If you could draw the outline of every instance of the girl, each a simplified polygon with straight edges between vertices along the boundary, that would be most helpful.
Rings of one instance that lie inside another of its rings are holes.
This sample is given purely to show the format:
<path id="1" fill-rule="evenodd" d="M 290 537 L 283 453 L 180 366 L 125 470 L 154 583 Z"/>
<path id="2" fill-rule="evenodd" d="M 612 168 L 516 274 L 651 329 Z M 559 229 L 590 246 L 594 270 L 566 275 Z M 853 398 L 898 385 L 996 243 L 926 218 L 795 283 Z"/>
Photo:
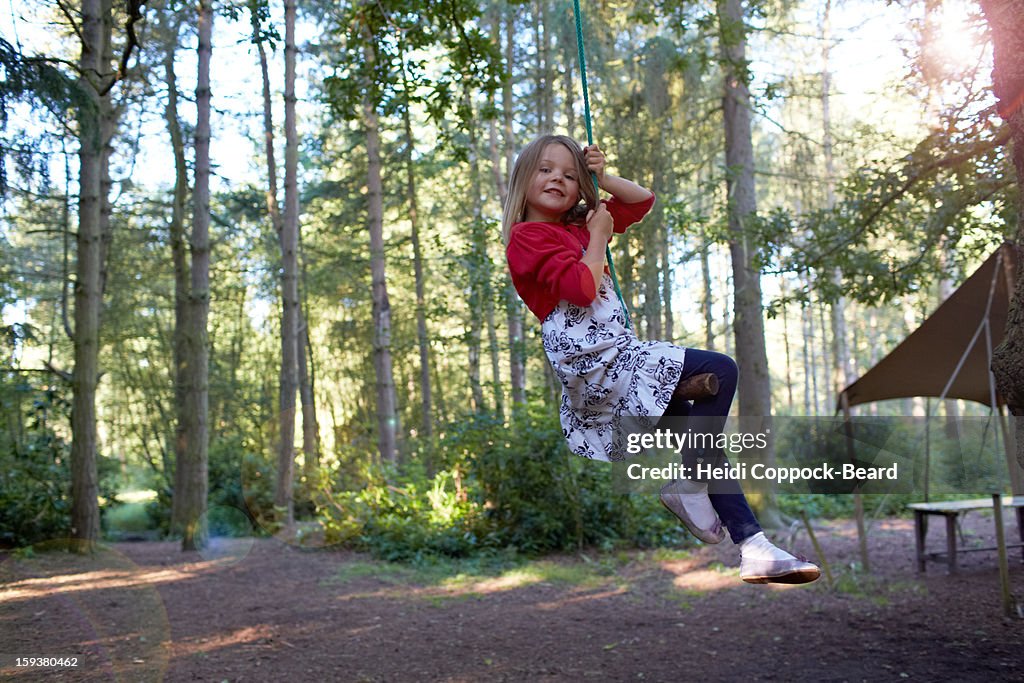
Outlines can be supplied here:
<path id="1" fill-rule="evenodd" d="M 654 420 L 663 415 L 712 418 L 721 432 L 736 388 L 737 368 L 733 360 L 722 354 L 678 347 L 666 342 L 640 342 L 628 327 L 606 271 L 605 252 L 609 239 L 644 217 L 655 203 L 653 193 L 637 184 L 605 172 L 605 156 L 596 144 L 583 149 L 570 137 L 549 135 L 534 140 L 522 151 L 512 170 L 503 218 L 503 239 L 514 286 L 528 308 L 542 321 L 542 338 L 546 354 L 563 387 L 559 418 L 571 450 L 581 456 L 606 461 L 623 459 L 625 451 L 620 421 L 626 417 Z M 773 545 L 764 535 L 736 480 L 715 480 L 711 492 L 705 483 L 687 480 L 674 481 L 663 489 L 659 499 L 695 536 L 710 544 L 724 539 L 723 522 L 741 553 L 740 578 L 751 583 L 806 583 L 819 578 L 819 568 Z M 720 379 L 717 396 L 689 402 L 674 394 L 677 386 L 688 377 L 710 371 Z M 599 187 L 613 197 L 600 203 L 589 172 L 595 173 Z M 723 452 L 708 454 L 720 464 L 726 464 Z"/>

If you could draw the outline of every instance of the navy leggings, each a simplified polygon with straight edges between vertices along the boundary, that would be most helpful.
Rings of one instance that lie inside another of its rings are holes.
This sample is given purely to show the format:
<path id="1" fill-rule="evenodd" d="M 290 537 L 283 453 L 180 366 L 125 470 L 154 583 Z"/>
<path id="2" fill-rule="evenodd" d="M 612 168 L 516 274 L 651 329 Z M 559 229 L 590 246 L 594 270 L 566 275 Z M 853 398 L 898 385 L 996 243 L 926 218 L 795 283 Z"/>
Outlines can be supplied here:
<path id="1" fill-rule="evenodd" d="M 700 430 L 719 434 L 723 431 L 737 386 L 738 369 L 734 360 L 728 356 L 717 352 L 686 348 L 680 382 L 697 374 L 714 373 L 720 382 L 717 396 L 688 401 L 674 395 L 665 411 L 665 416 L 703 418 L 699 423 Z M 726 526 L 733 542 L 738 543 L 763 530 L 750 507 L 738 481 L 731 479 L 714 479 L 709 484 L 709 498 L 722 523 Z M 716 466 L 728 466 L 728 461 L 720 448 L 713 453 L 703 454 L 706 462 L 709 457 Z M 697 454 L 688 454 L 687 458 L 696 458 Z"/>

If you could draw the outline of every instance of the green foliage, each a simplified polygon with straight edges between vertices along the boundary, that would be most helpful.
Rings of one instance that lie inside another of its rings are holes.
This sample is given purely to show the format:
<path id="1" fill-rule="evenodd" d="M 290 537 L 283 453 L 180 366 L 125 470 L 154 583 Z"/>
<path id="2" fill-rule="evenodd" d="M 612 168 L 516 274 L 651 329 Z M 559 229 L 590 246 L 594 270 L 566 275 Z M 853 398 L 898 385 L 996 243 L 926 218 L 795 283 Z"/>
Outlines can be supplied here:
<path id="1" fill-rule="evenodd" d="M 557 418 L 543 404 L 534 404 L 516 414 L 510 430 L 489 414 L 476 414 L 448 427 L 431 462 L 444 468 L 432 475 L 416 462 L 396 470 L 379 471 L 368 485 L 360 490 L 335 493 L 319 500 L 319 512 L 330 542 L 345 544 L 391 560 L 419 561 L 432 556 L 466 557 L 477 553 L 520 552 L 529 554 L 594 546 L 605 548 L 621 545 L 648 547 L 682 542 L 681 526 L 662 510 L 654 496 L 624 495 L 613 491 L 609 467 L 572 456 L 566 449 Z"/>
<path id="2" fill-rule="evenodd" d="M 822 494 L 777 494 L 776 500 L 780 513 L 794 519 L 799 519 L 801 512 L 805 512 L 810 519 L 830 519 L 851 515 L 853 510 L 853 501 L 852 496 L 841 494 L 832 495 Z"/>
<path id="3" fill-rule="evenodd" d="M 0 132 L 6 132 L 12 106 L 18 102 L 28 102 L 40 105 L 61 120 L 67 109 L 73 107 L 83 111 L 95 111 L 95 105 L 75 80 L 67 76 L 55 65 L 58 61 L 36 56 L 28 56 L 4 39 L 0 39 Z M 0 137 L 0 195 L 7 194 L 8 182 L 5 161 L 8 156 L 13 157 L 23 177 L 30 177 L 37 173 L 45 179 L 48 174 L 48 161 L 37 146 L 39 134 L 27 134 L 25 130 L 19 130 L 8 136 Z"/>
<path id="4" fill-rule="evenodd" d="M 70 515 L 70 444 L 52 430 L 48 419 L 69 413 L 69 406 L 64 396 L 58 390 L 38 391 L 26 381 L 14 375 L 5 377 L 2 398 L 6 425 L 17 424 L 17 428 L 3 431 L 3 448 L 0 455 L 0 541 L 5 545 L 21 546 L 69 535 Z"/>
<path id="5" fill-rule="evenodd" d="M 1008 130 L 993 119 L 995 111 L 986 111 L 971 117 L 960 113 L 919 141 L 908 154 L 886 166 L 855 169 L 843 182 L 840 191 L 843 198 L 835 208 L 807 212 L 800 216 L 788 216 L 781 208 L 775 211 L 771 220 L 784 230 L 765 233 L 771 241 L 768 260 L 783 264 L 780 269 L 803 273 L 838 269 L 844 277 L 833 283 L 822 277 L 814 281 L 814 294 L 830 302 L 842 296 L 871 304 L 889 301 L 932 282 L 938 276 L 954 277 L 962 273 L 965 264 L 980 257 L 1012 235 L 1018 201 L 1014 191 L 1014 170 L 1005 150 Z"/>
<path id="6" fill-rule="evenodd" d="M 105 510 L 103 515 L 104 531 L 107 536 L 117 539 L 123 539 L 127 537 L 135 538 L 149 534 L 152 530 L 151 519 L 146 504 L 137 502 L 114 505 Z"/>
<path id="7" fill-rule="evenodd" d="M 6 429 L 0 431 L 0 545 L 24 546 L 43 541 L 64 538 L 70 536 L 70 444 L 61 434 L 57 426 L 65 428 L 70 414 L 70 403 L 66 395 L 67 389 L 60 385 L 37 385 L 29 378 L 4 371 L 0 377 L 0 411 Z M 100 496 L 113 498 L 113 475 L 117 465 L 110 459 L 100 457 L 98 461 Z"/>
<path id="8" fill-rule="evenodd" d="M 263 533 L 270 529 L 273 517 L 274 469 L 267 459 L 253 452 L 239 436 L 228 436 L 212 440 L 208 453 L 209 490 L 207 504 L 210 536 L 248 536 L 254 533 Z M 158 497 L 145 507 L 149 520 L 148 527 L 167 534 L 170 527 L 172 496 L 170 488 L 154 483 Z"/>
<path id="9" fill-rule="evenodd" d="M 327 98 L 335 112 L 345 120 L 357 120 L 365 98 L 386 114 L 393 114 L 413 102 L 421 103 L 434 121 L 443 122 L 453 111 L 462 127 L 474 117 L 465 92 L 495 93 L 503 75 L 496 46 L 474 23 L 481 10 L 477 3 L 466 0 L 444 0 L 440 2 L 384 2 L 357 4 L 333 17 L 338 42 L 331 50 L 333 73 L 323 81 Z M 432 52 L 445 54 L 445 58 L 435 61 L 423 57 Z M 366 46 L 372 46 L 375 56 L 372 62 L 367 59 Z"/>
<path id="10" fill-rule="evenodd" d="M 493 544 L 480 533 L 486 534 L 479 508 L 464 498 L 459 489 L 457 472 L 446 471 L 430 477 L 412 467 L 413 474 L 393 473 L 396 482 L 388 485 L 382 476 L 359 491 L 348 491 L 326 497 L 321 502 L 320 511 L 328 542 L 341 543 L 372 552 L 383 559 L 408 561 L 436 555 L 462 557 Z"/>
<path id="11" fill-rule="evenodd" d="M 248 536 L 254 531 L 252 520 L 269 519 L 273 510 L 273 493 L 274 471 L 267 461 L 249 448 L 239 435 L 221 437 L 211 443 L 209 453 L 209 487 L 208 509 L 210 513 L 208 521 L 211 535 L 234 536 Z M 245 515 L 233 514 L 234 510 L 245 511 Z"/>

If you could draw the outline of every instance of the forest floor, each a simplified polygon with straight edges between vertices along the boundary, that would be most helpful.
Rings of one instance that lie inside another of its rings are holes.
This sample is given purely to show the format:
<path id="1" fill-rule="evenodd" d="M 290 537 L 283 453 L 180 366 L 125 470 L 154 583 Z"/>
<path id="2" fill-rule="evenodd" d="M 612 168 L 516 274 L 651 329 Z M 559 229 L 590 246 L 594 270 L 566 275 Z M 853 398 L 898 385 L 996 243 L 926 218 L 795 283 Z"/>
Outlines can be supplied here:
<path id="1" fill-rule="evenodd" d="M 0 678 L 16 681 L 695 681 L 969 681 L 1018 680 L 1024 665 L 1024 620 L 1003 618 L 995 552 L 961 554 L 961 572 L 949 577 L 941 563 L 931 563 L 926 575 L 915 574 L 911 519 L 877 520 L 870 533 L 871 574 L 856 573 L 857 537 L 851 521 L 824 522 L 815 528 L 834 575 L 831 588 L 825 577 L 810 586 L 746 585 L 738 579 L 736 548 L 729 542 L 690 550 L 638 551 L 561 556 L 498 566 L 459 561 L 419 568 L 383 563 L 352 552 L 298 548 L 272 538 L 224 540 L 203 553 L 181 553 L 172 542 L 117 543 L 88 559 L 60 552 L 8 555 L 0 563 Z M 993 516 L 973 511 L 962 524 L 967 544 L 993 544 Z M 18 667 L 14 657 L 75 657 L 75 668 Z M 1011 580 L 1015 595 L 1024 597 L 1024 571 L 1018 551 L 1012 551 Z M 944 528 L 933 521 L 928 547 L 944 546 Z M 809 557 L 815 556 L 806 533 L 798 534 L 794 549 Z M 1007 532 L 1017 530 L 1007 513 Z"/>

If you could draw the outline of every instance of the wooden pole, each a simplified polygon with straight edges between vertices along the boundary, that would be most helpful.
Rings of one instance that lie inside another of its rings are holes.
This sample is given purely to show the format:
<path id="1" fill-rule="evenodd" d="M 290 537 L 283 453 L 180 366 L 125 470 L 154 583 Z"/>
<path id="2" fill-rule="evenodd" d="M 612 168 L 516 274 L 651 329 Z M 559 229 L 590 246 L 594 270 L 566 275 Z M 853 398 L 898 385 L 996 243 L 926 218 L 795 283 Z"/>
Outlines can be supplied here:
<path id="1" fill-rule="evenodd" d="M 1014 601 L 1010 587 L 1008 561 L 1003 522 L 1001 493 L 992 493 L 995 519 L 996 539 L 997 543 L 1000 581 L 1004 615 L 1008 617 L 1012 616 L 1014 611 Z"/>
<path id="2" fill-rule="evenodd" d="M 805 510 L 801 508 L 800 516 L 807 531 L 813 547 L 825 573 L 827 584 L 831 590 L 834 586 L 833 578 L 828 561 L 813 531 L 812 527 Z"/>
<path id="3" fill-rule="evenodd" d="M 853 493 L 859 545 L 862 567 L 865 572 L 870 572 L 870 564 L 866 534 L 864 514 L 863 495 L 858 488 Z M 851 417 L 851 412 L 847 393 L 843 391 L 840 396 L 840 400 L 844 416 L 844 425 L 846 437 L 848 459 L 852 463 L 856 464 L 855 449 L 853 435 L 853 427 Z"/>
<path id="4" fill-rule="evenodd" d="M 930 447 L 930 414 L 931 408 L 930 399 L 926 397 L 926 412 L 924 429 L 925 431 L 925 444 L 924 483 L 924 501 L 929 502 L 930 484 L 930 458 L 931 454 Z"/>

